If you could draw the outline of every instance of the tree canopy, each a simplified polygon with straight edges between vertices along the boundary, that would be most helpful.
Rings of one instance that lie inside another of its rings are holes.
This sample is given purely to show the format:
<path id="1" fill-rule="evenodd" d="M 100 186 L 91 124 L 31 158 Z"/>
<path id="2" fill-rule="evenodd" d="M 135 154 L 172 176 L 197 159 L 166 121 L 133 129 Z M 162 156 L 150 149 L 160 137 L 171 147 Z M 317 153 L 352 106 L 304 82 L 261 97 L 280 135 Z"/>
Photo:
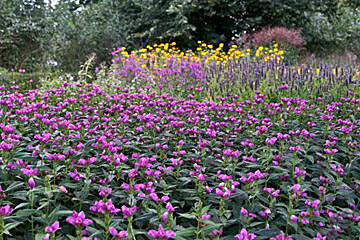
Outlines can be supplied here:
<path id="1" fill-rule="evenodd" d="M 176 41 L 178 45 L 184 48 L 194 47 L 199 39 L 208 43 L 229 43 L 234 35 L 244 31 L 253 32 L 267 26 L 283 26 L 290 29 L 301 29 L 308 50 L 314 52 L 328 52 L 343 49 L 359 53 L 360 47 L 360 1 L 356 0 L 240 0 L 96 0 L 60 1 L 54 6 L 43 0 L 1 0 L 0 5 L 0 58 L 1 66 L 8 69 L 14 67 L 42 68 L 49 59 L 58 61 L 60 69 L 68 71 L 76 70 L 89 54 L 96 52 L 98 62 L 109 61 L 111 50 L 117 46 L 137 47 L 152 43 Z"/>

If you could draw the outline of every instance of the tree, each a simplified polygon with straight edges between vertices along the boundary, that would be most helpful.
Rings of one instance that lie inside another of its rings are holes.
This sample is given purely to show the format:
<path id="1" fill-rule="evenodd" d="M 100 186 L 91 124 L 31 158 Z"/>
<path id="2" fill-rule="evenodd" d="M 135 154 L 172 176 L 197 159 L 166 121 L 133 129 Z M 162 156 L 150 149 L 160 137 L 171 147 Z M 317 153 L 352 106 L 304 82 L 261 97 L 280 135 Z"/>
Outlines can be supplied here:
<path id="1" fill-rule="evenodd" d="M 51 10 L 44 0 L 1 0 L 0 5 L 0 61 L 5 68 L 16 68 L 25 67 L 29 68 L 37 62 L 43 62 L 47 43 L 45 42 L 53 32 L 52 26 L 49 20 L 49 16 Z"/>

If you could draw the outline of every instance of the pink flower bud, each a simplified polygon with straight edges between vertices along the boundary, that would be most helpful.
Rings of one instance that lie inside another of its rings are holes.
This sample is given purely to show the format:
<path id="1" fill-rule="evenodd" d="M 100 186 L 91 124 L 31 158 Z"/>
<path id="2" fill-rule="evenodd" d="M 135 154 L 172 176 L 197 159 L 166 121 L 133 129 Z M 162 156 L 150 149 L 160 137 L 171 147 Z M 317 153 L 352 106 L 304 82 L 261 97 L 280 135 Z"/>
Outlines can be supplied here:
<path id="1" fill-rule="evenodd" d="M 68 190 L 63 186 L 59 186 L 59 190 L 63 193 L 67 194 L 68 192 Z"/>
<path id="2" fill-rule="evenodd" d="M 33 178 L 32 177 L 28 180 L 28 184 L 31 190 L 32 189 L 35 187 L 35 182 Z"/>

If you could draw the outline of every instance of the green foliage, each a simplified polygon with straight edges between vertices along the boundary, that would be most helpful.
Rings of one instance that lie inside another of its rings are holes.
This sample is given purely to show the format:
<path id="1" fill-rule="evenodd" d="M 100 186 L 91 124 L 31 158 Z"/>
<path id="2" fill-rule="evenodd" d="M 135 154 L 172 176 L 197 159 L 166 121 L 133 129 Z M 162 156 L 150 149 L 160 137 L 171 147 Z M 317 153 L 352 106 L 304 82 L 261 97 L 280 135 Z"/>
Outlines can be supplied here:
<path id="1" fill-rule="evenodd" d="M 45 62 L 46 51 L 50 43 L 46 41 L 53 35 L 53 29 L 51 12 L 51 8 L 46 7 L 44 0 L 29 0 L 25 1 L 21 0 L 2 0 L 0 3 L 0 61 L 2 66 L 8 69 L 13 68 L 26 68 L 33 67 L 37 63 L 41 63 Z"/>
<path id="2" fill-rule="evenodd" d="M 359 56 L 360 44 L 360 4 L 355 9 L 354 4 L 347 3 L 340 1 L 344 4 L 339 4 L 339 8 L 335 9 L 335 13 L 331 16 L 318 12 L 310 16 L 310 21 L 304 26 L 303 34 L 307 37 L 308 47 L 309 51 L 321 52 L 325 52 L 328 54 L 335 51 L 342 51 L 347 50 Z"/>
<path id="3" fill-rule="evenodd" d="M 134 48 L 158 42 L 170 42 L 175 41 L 183 48 L 193 48 L 199 39 L 208 43 L 230 42 L 236 33 L 257 31 L 267 26 L 281 26 L 291 29 L 301 28 L 308 50 L 317 52 L 348 51 L 358 54 L 360 47 L 359 39 L 360 33 L 360 15 L 359 10 L 360 4 L 359 0 L 255 0 L 155 0 L 98 0 L 60 1 L 53 7 L 43 0 L 1 0 L 0 5 L 0 58 L 1 66 L 7 69 L 14 68 L 25 68 L 35 70 L 43 70 L 49 60 L 56 60 L 60 69 L 70 72 L 76 72 L 79 66 L 86 61 L 90 54 L 96 53 L 97 57 L 96 64 L 111 60 L 110 52 L 114 47 L 123 46 Z"/>

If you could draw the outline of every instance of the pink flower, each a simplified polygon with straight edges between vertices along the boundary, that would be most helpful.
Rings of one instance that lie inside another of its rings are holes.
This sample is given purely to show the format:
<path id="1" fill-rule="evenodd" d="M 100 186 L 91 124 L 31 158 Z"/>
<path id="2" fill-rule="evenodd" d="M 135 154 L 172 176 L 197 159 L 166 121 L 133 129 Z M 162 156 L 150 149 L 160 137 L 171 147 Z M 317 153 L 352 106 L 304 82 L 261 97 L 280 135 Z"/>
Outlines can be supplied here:
<path id="1" fill-rule="evenodd" d="M 51 234 L 56 232 L 56 231 L 60 229 L 59 225 L 59 221 L 55 221 L 53 224 L 46 227 L 45 230 L 46 233 L 50 233 Z"/>
<path id="2" fill-rule="evenodd" d="M 323 238 L 320 232 L 318 232 L 315 238 L 312 239 L 315 240 L 326 240 L 327 239 L 325 235 Z"/>
<path id="3" fill-rule="evenodd" d="M 291 215 L 290 217 L 290 221 L 295 222 L 299 221 L 298 220 L 298 217 L 294 215 Z"/>
<path id="4" fill-rule="evenodd" d="M 244 216 L 248 216 L 248 211 L 243 207 L 242 206 L 240 213 Z"/>
<path id="5" fill-rule="evenodd" d="M 270 146 L 276 144 L 274 143 L 278 140 L 277 139 L 276 137 L 271 137 L 273 138 L 267 138 L 265 141 L 266 145 Z"/>
<path id="6" fill-rule="evenodd" d="M 108 189 L 103 189 L 99 190 L 99 196 L 104 197 L 105 197 L 111 194 L 112 193 L 112 189 L 110 188 L 106 188 Z"/>
<path id="7" fill-rule="evenodd" d="M 296 193 L 300 190 L 301 186 L 300 184 L 295 184 L 292 188 L 293 192 Z"/>
<path id="8" fill-rule="evenodd" d="M 129 178 L 134 178 L 135 177 L 137 173 L 137 169 L 134 169 L 130 170 L 130 171 L 128 175 Z"/>
<path id="9" fill-rule="evenodd" d="M 278 189 L 276 190 L 272 193 L 273 198 L 274 197 L 278 197 L 279 193 L 280 193 L 280 189 Z"/>
<path id="10" fill-rule="evenodd" d="M 63 193 L 67 194 L 68 193 L 67 189 L 63 186 L 59 186 L 60 191 Z"/>
<path id="11" fill-rule="evenodd" d="M 212 216 L 208 214 L 204 214 L 200 216 L 200 221 L 203 220 L 209 220 L 211 217 Z"/>
<path id="12" fill-rule="evenodd" d="M 98 213 L 104 214 L 107 212 L 113 215 L 118 214 L 116 213 L 120 212 L 120 209 L 117 209 L 113 204 L 111 199 L 110 198 L 107 202 L 103 201 L 105 200 L 95 201 L 94 205 L 90 207 L 90 210 L 95 212 Z"/>
<path id="13" fill-rule="evenodd" d="M 221 228 L 220 230 L 214 229 L 211 234 L 212 234 L 213 237 L 220 236 L 223 234 L 223 230 Z"/>
<path id="14" fill-rule="evenodd" d="M 166 205 L 166 210 L 167 208 L 168 212 L 172 213 L 175 212 L 175 209 L 169 201 Z"/>
<path id="15" fill-rule="evenodd" d="M 162 214 L 161 218 L 164 223 L 166 224 L 168 221 L 168 214 L 170 213 L 166 212 L 163 214 Z"/>
<path id="16" fill-rule="evenodd" d="M 12 210 L 9 204 L 6 205 L 1 207 L 0 208 L 0 215 L 3 216 L 8 216 L 12 213 L 13 209 Z"/>
<path id="17" fill-rule="evenodd" d="M 121 208 L 121 210 L 123 214 L 123 218 L 125 219 L 129 217 L 135 213 L 137 209 L 137 208 L 138 207 L 134 206 L 131 208 L 129 208 L 124 205 Z"/>
<path id="18" fill-rule="evenodd" d="M 252 233 L 248 233 L 246 229 L 244 228 L 240 231 L 241 232 L 234 237 L 238 240 L 254 240 L 256 237 L 256 235 Z"/>
<path id="19" fill-rule="evenodd" d="M 160 201 L 159 200 L 159 198 L 157 194 L 156 193 L 152 193 L 148 195 L 150 196 L 149 197 L 156 202 Z"/>
<path id="20" fill-rule="evenodd" d="M 270 240 L 292 240 L 293 238 L 289 236 L 287 238 L 284 233 L 285 232 L 281 232 L 280 234 L 274 237 L 270 238 Z"/>
<path id="21" fill-rule="evenodd" d="M 82 211 L 78 213 L 74 210 L 73 213 L 73 215 L 67 218 L 66 221 L 76 227 L 78 226 L 85 227 L 93 223 L 93 221 L 89 219 L 85 219 L 85 213 Z"/>
<path id="22" fill-rule="evenodd" d="M 32 176 L 28 181 L 28 184 L 31 190 L 32 189 L 35 187 L 35 182 Z"/>
<path id="23" fill-rule="evenodd" d="M 160 223 L 158 230 L 159 231 L 153 230 L 149 230 L 147 234 L 151 237 L 152 237 L 156 239 L 165 239 L 165 240 L 173 238 L 176 236 L 175 232 L 174 232 L 171 230 L 166 231 L 164 230 L 162 225 Z"/>
<path id="24" fill-rule="evenodd" d="M 164 195 L 161 199 L 161 201 L 165 203 L 165 202 L 169 200 L 169 197 L 166 195 Z"/>
<path id="25" fill-rule="evenodd" d="M 114 237 L 117 239 L 123 239 L 128 237 L 128 233 L 127 232 L 123 230 L 119 232 L 113 227 L 110 227 L 109 229 L 109 233 Z"/>

